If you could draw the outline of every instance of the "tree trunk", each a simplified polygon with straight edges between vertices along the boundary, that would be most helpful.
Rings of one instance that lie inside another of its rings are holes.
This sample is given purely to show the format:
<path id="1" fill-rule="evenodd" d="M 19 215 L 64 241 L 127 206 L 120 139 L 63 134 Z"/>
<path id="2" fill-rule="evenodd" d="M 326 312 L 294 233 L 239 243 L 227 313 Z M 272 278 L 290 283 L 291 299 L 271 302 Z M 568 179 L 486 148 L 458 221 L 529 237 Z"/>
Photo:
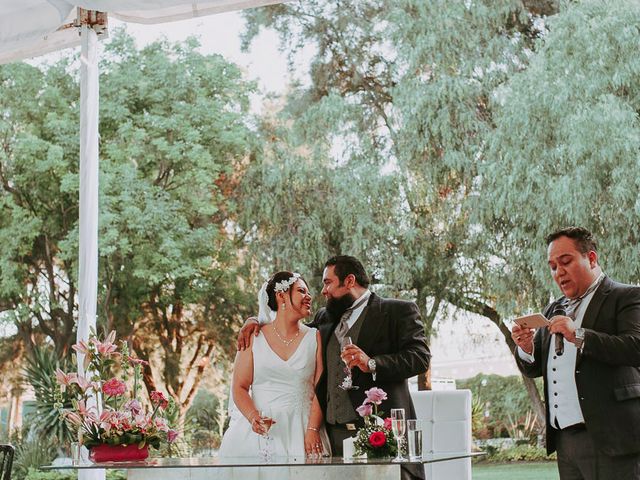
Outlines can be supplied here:
<path id="1" fill-rule="evenodd" d="M 423 390 L 432 390 L 431 377 L 431 367 L 429 367 L 429 369 L 425 372 L 418 375 L 418 390 L 422 391 Z"/>
<path id="2" fill-rule="evenodd" d="M 545 407 L 544 403 L 539 394 L 534 379 L 529 378 L 522 375 L 523 380 L 529 396 L 532 401 L 531 405 L 534 412 L 538 420 L 538 424 L 540 427 L 539 433 L 544 433 L 545 429 L 546 421 L 546 416 Z"/>
<path id="3" fill-rule="evenodd" d="M 467 311 L 481 315 L 489 319 L 498 327 L 504 338 L 507 345 L 515 360 L 516 351 L 515 350 L 516 346 L 511 337 L 511 332 L 502 321 L 501 317 L 495 309 L 484 303 L 474 300 L 466 298 L 453 298 L 447 300 L 454 305 Z M 530 399 L 531 407 L 536 415 L 539 425 L 544 426 L 546 422 L 545 407 L 542 399 L 533 380 L 521 374 L 523 379 L 524 384 Z"/>
<path id="4" fill-rule="evenodd" d="M 425 335 L 427 339 L 430 339 L 434 321 L 442 301 L 442 297 L 436 296 L 430 309 L 428 308 L 425 290 L 422 286 L 417 286 L 417 301 L 419 309 L 424 312 L 423 322 Z M 432 390 L 432 381 L 431 383 L 432 370 L 430 364 L 427 371 L 418 375 L 418 390 Z"/>
<path id="5" fill-rule="evenodd" d="M 536 386 L 534 379 L 525 376 L 521 373 L 523 381 L 531 402 L 531 406 L 538 420 L 538 424 L 543 428 L 545 426 L 546 420 L 545 406 Z M 512 339 L 510 330 L 500 321 L 499 328 L 504 337 L 506 342 L 509 347 L 510 351 L 514 357 L 514 362 L 516 361 L 515 356 L 517 355 L 516 346 Z"/>

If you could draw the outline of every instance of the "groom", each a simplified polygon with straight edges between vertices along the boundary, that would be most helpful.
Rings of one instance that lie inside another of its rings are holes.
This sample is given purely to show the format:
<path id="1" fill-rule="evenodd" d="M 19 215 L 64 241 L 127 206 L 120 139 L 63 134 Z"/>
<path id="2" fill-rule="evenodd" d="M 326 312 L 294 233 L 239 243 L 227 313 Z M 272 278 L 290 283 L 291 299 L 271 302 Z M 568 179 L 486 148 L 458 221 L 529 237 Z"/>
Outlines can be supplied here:
<path id="1" fill-rule="evenodd" d="M 361 262 L 352 256 L 334 256 L 325 263 L 322 293 L 326 300 L 326 307 L 319 310 L 310 326 L 318 328 L 321 334 L 323 349 L 323 374 L 316 388 L 317 397 L 323 412 L 334 455 L 342 456 L 343 440 L 353 435 L 364 424 L 355 409 L 363 403 L 365 391 L 375 386 L 384 390 L 388 397 L 379 408 L 388 414 L 391 408 L 405 408 L 406 418 L 415 418 L 415 412 L 409 392 L 407 379 L 428 370 L 430 355 L 418 308 L 414 302 L 381 298 L 368 289 L 369 279 Z M 255 321 L 246 323 L 241 332 L 238 342 L 240 350 L 245 348 L 252 333 L 257 333 L 259 327 Z M 402 465 L 402 479 L 424 478 L 423 467 L 418 465 Z M 343 358 L 353 370 L 353 384 L 360 388 L 345 391 L 339 388 L 345 377 Z M 348 335 L 354 342 L 341 353 L 340 340 Z"/>

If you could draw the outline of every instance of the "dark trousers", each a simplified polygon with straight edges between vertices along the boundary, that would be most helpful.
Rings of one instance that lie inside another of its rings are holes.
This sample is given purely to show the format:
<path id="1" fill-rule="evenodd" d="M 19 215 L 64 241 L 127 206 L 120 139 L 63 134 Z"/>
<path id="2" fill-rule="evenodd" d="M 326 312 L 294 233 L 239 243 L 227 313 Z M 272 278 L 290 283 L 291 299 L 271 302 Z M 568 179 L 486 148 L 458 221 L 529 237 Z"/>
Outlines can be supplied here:
<path id="1" fill-rule="evenodd" d="M 608 456 L 600 453 L 595 449 L 591 439 L 585 428 L 570 428 L 556 432 L 556 442 L 559 474 L 561 480 L 635 480 L 640 479 L 640 454 L 617 456 Z"/>
<path id="2" fill-rule="evenodd" d="M 337 456 L 343 456 L 343 440 L 356 435 L 356 431 L 352 430 L 348 430 L 344 425 L 333 425 L 327 424 L 326 426 L 332 450 L 332 455 Z M 424 479 L 424 467 L 421 465 L 401 465 L 401 480 L 420 480 Z"/>

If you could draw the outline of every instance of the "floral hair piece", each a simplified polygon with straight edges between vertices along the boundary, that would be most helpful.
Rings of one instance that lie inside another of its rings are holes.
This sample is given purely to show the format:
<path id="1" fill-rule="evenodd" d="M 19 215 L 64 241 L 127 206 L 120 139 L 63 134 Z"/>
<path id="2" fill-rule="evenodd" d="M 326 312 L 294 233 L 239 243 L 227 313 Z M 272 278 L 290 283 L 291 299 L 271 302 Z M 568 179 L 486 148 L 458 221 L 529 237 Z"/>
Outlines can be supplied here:
<path id="1" fill-rule="evenodd" d="M 258 324 L 267 324 L 274 320 L 275 316 L 275 312 L 268 306 L 268 296 L 267 291 L 268 282 L 264 282 L 261 287 L 260 291 L 258 293 L 258 304 L 259 308 L 258 319 Z M 283 292 L 288 290 L 300 277 L 300 273 L 293 273 L 290 278 L 276 283 L 274 287 L 274 292 Z"/>
<path id="2" fill-rule="evenodd" d="M 275 284 L 274 291 L 277 292 L 282 292 L 286 291 L 300 278 L 300 274 L 298 273 L 293 273 L 291 277 L 289 279 L 280 281 Z"/>

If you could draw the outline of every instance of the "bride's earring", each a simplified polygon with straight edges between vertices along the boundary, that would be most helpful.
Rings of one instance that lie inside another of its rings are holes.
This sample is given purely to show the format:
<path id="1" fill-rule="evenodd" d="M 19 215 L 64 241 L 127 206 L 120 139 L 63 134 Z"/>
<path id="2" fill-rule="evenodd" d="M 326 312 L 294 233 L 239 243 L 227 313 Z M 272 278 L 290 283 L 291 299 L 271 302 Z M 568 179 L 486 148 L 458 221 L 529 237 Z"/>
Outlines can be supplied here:
<path id="1" fill-rule="evenodd" d="M 283 311 L 286 307 L 286 305 L 283 301 L 282 306 Z"/>

